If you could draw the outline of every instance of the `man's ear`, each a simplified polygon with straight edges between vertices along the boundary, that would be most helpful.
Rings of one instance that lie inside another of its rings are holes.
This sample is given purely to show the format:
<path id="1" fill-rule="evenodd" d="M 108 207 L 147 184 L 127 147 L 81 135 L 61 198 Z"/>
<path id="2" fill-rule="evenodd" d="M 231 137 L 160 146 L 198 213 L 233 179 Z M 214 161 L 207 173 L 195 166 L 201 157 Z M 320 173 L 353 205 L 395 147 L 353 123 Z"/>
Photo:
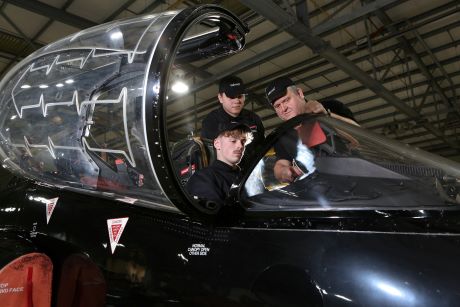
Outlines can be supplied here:
<path id="1" fill-rule="evenodd" d="M 223 94 L 222 93 L 218 93 L 218 95 L 217 96 L 220 103 L 223 104 Z"/>
<path id="2" fill-rule="evenodd" d="M 216 149 L 216 150 L 220 150 L 221 146 L 221 142 L 219 137 L 218 136 L 215 140 L 214 138 L 213 144 Z"/>
<path id="3" fill-rule="evenodd" d="M 304 98 L 304 94 L 302 89 L 298 87 L 296 88 L 298 95 L 302 98 Z"/>

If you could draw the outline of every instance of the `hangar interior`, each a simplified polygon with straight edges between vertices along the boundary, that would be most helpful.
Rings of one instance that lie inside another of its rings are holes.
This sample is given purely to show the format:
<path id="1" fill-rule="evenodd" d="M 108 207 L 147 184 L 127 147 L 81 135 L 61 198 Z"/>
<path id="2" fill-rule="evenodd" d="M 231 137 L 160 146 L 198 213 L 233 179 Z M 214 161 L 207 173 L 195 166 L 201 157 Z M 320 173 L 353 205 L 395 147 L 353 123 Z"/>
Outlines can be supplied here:
<path id="1" fill-rule="evenodd" d="M 202 119 L 219 105 L 216 98 L 219 80 L 228 75 L 237 75 L 244 80 L 248 89 L 246 108 L 255 111 L 262 119 L 268 133 L 281 122 L 265 99 L 264 90 L 267 83 L 279 76 L 287 75 L 293 79 L 309 99 L 338 99 L 352 110 L 358 122 L 365 128 L 430 152 L 455 160 L 460 161 L 460 98 L 457 92 L 460 85 L 460 3 L 456 0 L 373 0 L 279 0 L 204 1 L 120 0 L 5 0 L 0 2 L 0 73 L 2 77 L 17 63 L 29 54 L 54 41 L 84 29 L 114 20 L 208 3 L 220 5 L 230 10 L 249 26 L 250 31 L 246 37 L 246 47 L 240 52 L 228 57 L 220 57 L 174 62 L 169 85 L 180 79 L 188 85 L 187 93 L 168 95 L 167 124 L 171 141 L 179 140 L 191 133 L 199 135 Z M 185 35 L 185 40 L 195 35 L 212 32 L 216 25 L 208 20 L 198 24 Z M 100 139 L 111 146 L 120 139 L 116 129 L 100 131 Z M 107 107 L 107 114 L 101 113 L 99 120 L 113 120 L 122 116 Z"/>

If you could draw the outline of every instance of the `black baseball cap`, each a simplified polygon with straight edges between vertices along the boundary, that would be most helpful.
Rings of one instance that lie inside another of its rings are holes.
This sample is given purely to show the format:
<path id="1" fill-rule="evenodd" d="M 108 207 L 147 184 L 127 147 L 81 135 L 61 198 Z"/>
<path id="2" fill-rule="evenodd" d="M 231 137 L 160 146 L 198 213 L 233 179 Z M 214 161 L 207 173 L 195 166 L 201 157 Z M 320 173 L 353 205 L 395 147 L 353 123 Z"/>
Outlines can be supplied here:
<path id="1" fill-rule="evenodd" d="M 230 121 L 228 122 L 220 122 L 218 125 L 217 130 L 214 136 L 214 139 L 224 132 L 229 131 L 240 129 L 244 132 L 247 133 L 251 133 L 251 130 L 249 126 L 243 123 L 238 122 L 234 121 Z"/>
<path id="2" fill-rule="evenodd" d="M 219 87 L 219 93 L 225 93 L 227 97 L 232 98 L 232 99 L 240 96 L 241 95 L 246 94 L 245 91 L 246 91 L 245 86 L 241 78 L 234 76 L 227 76 L 220 80 Z"/>
<path id="3" fill-rule="evenodd" d="M 278 99 L 286 95 L 288 86 L 292 86 L 295 85 L 293 81 L 289 78 L 284 76 L 275 79 L 268 84 L 265 90 L 266 95 L 268 102 L 272 105 Z"/>

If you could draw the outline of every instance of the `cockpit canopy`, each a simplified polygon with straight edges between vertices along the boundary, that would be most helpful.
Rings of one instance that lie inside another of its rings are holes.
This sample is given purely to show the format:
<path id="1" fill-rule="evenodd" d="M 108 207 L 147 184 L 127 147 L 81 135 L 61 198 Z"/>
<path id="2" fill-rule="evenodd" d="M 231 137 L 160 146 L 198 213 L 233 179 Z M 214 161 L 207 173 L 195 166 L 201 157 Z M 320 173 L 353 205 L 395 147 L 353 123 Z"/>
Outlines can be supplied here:
<path id="1" fill-rule="evenodd" d="M 243 48 L 247 29 L 237 18 L 224 9 L 214 6 L 202 6 L 178 11 L 167 12 L 112 22 L 79 32 L 47 46 L 29 56 L 10 71 L 0 84 L 0 152 L 3 166 L 18 174 L 50 185 L 96 192 L 116 198 L 128 198 L 162 205 L 170 203 L 158 178 L 164 180 L 166 176 L 158 174 L 157 164 L 164 168 L 170 141 L 165 136 L 166 114 L 165 105 L 174 103 L 175 97 L 170 93 L 171 81 L 183 65 L 189 65 L 199 60 L 237 52 Z"/>

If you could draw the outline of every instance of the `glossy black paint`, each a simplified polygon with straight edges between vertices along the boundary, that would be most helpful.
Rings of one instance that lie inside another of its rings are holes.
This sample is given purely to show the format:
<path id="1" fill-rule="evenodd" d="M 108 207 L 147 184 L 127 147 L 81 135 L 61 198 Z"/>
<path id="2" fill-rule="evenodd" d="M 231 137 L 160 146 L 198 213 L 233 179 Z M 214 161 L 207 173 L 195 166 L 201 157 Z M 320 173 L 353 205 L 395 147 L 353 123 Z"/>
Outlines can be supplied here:
<path id="1" fill-rule="evenodd" d="M 379 306 L 457 306 L 460 294 L 460 212 L 457 205 L 425 210 L 406 209 L 403 204 L 393 210 L 358 209 L 354 210 L 286 210 L 256 211 L 240 202 L 242 186 L 236 187 L 227 204 L 216 216 L 214 210 L 205 210 L 189 199 L 174 176 L 168 149 L 163 104 L 165 90 L 160 87 L 160 91 L 147 97 L 146 119 L 151 152 L 157 154 L 152 162 L 167 197 L 184 213 L 151 204 L 145 207 L 103 197 L 103 193 L 55 187 L 14 177 L 0 192 L 0 267 L 26 253 L 36 251 L 47 254 L 53 262 L 53 305 L 61 307 L 60 297 L 72 279 L 68 272 L 68 263 L 80 261 L 92 274 L 92 279 L 82 280 L 88 287 L 80 290 L 80 296 L 105 297 L 105 303 L 90 302 L 95 306 Z M 231 14 L 212 6 L 207 7 L 187 9 L 176 17 L 165 31 L 150 71 L 148 87 L 166 83 L 173 55 L 177 47 L 177 41 L 191 22 L 203 14 L 211 12 L 228 16 L 246 32 L 246 27 Z M 122 217 L 129 218 L 115 251 L 111 252 L 107 220 Z M 251 170 L 274 140 L 289 127 L 285 126 L 268 137 L 265 146 L 258 149 L 258 154 L 244 164 L 246 170 Z M 58 201 L 48 224 L 46 218 L 46 205 L 40 200 L 57 198 Z M 241 179 L 243 183 L 249 174 L 245 172 Z"/>
<path id="2" fill-rule="evenodd" d="M 271 218 L 256 214 L 243 216 L 230 224 L 203 224 L 180 214 L 173 214 L 42 187 L 27 182 L 17 184 L 2 194 L 2 207 L 16 208 L 16 211 L 0 211 L 3 237 L 16 233 L 18 246 L 44 252 L 51 257 L 56 267 L 55 275 L 60 273 L 59 265 L 75 253 L 87 254 L 103 273 L 107 287 L 107 306 L 174 306 L 178 305 L 197 306 L 455 306 L 458 299 L 458 281 L 460 269 L 456 263 L 460 256 L 459 215 L 458 210 L 430 211 L 370 211 L 310 212 L 294 217 L 284 214 Z M 106 220 L 129 215 L 129 220 L 115 253 L 110 252 Z M 45 205 L 28 199 L 37 196 L 47 198 L 60 197 L 49 224 L 45 224 Z M 190 255 L 194 246 L 201 250 L 207 250 L 206 255 Z M 7 249 L 13 241 L 2 239 L 2 249 Z M 53 293 L 59 293 L 59 285 L 55 283 Z M 1 253 L 4 261 L 12 255 Z M 31 238 L 32 230 L 38 234 Z"/>

